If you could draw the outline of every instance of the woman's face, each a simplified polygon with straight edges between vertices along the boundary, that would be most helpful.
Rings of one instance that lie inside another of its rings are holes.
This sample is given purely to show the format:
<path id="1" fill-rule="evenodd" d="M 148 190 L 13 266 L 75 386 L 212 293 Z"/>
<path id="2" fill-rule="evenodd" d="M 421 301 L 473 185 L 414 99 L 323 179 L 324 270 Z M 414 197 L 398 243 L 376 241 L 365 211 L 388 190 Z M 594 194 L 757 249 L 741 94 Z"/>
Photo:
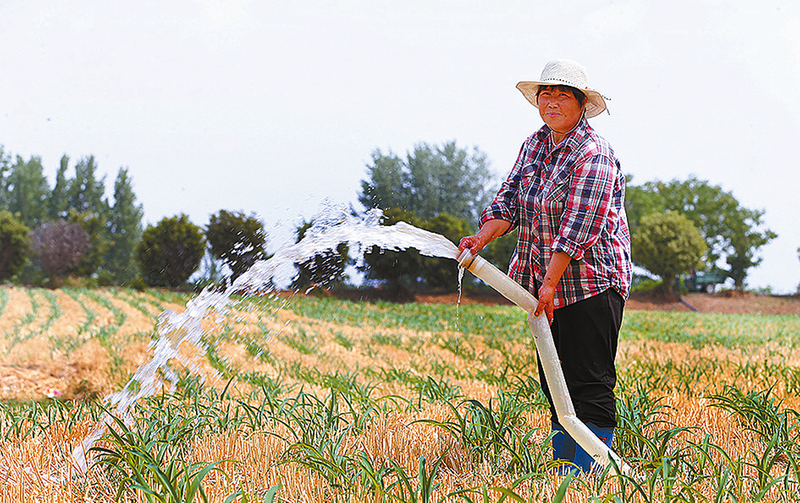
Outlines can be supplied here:
<path id="1" fill-rule="evenodd" d="M 570 131 L 579 121 L 583 113 L 583 107 L 571 91 L 566 89 L 560 89 L 557 87 L 542 87 L 538 95 L 538 106 L 540 114 L 544 122 L 553 130 L 558 133 L 564 133 Z"/>

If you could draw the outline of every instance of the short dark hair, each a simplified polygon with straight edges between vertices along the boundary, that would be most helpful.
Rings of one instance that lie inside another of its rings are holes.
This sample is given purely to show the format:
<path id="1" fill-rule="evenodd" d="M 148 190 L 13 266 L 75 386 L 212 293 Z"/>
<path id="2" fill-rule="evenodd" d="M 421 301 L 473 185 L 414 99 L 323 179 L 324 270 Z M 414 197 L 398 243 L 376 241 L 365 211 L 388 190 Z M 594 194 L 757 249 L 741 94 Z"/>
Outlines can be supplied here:
<path id="1" fill-rule="evenodd" d="M 564 91 L 571 92 L 578 102 L 580 106 L 583 106 L 586 101 L 586 95 L 580 90 L 576 88 L 570 86 L 562 85 L 550 85 L 544 86 L 544 85 L 538 87 L 536 95 L 538 103 L 538 99 L 539 93 L 543 90 L 551 90 Z"/>

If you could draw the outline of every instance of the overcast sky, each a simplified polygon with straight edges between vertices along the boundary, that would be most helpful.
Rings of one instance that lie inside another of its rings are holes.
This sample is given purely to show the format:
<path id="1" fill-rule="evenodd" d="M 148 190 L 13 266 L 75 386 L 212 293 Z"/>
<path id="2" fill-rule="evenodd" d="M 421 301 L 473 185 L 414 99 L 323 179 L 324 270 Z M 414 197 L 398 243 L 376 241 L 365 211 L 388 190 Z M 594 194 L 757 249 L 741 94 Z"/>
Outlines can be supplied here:
<path id="1" fill-rule="evenodd" d="M 127 166 L 148 224 L 184 212 L 199 226 L 220 209 L 257 213 L 273 236 L 273 251 L 300 220 L 314 216 L 324 199 L 355 204 L 371 153 L 376 148 L 404 155 L 418 142 L 439 144 L 449 140 L 485 151 L 499 180 L 507 174 L 525 138 L 542 124 L 536 111 L 514 87 L 518 81 L 537 79 L 545 62 L 556 57 L 579 60 L 589 71 L 590 85 L 610 97 L 610 112 L 590 121 L 611 142 L 633 182 L 684 179 L 693 174 L 732 193 L 745 207 L 766 210 L 764 222 L 781 236 L 763 250 L 764 264 L 751 271 L 747 284 L 790 294 L 800 282 L 797 149 L 800 127 L 800 1 L 573 1 L 569 2 L 408 0 L 375 2 L 363 0 L 297 1 L 193 0 L 139 2 L 0 0 L 0 144 L 13 155 L 41 157 L 51 184 L 63 153 L 75 161 L 94 154 L 110 191 L 119 168 Z"/>

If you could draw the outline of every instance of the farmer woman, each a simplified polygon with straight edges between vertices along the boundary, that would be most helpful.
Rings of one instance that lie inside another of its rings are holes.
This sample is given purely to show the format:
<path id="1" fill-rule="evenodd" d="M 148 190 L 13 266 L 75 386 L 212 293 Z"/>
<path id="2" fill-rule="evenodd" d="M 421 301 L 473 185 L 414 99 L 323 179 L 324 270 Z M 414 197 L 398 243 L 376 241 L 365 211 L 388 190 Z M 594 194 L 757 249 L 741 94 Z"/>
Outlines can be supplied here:
<path id="1" fill-rule="evenodd" d="M 631 280 L 630 239 L 624 206 L 625 179 L 611 146 L 586 121 L 606 110 L 606 104 L 601 94 L 589 88 L 586 70 L 574 61 L 554 60 L 546 64 L 539 81 L 521 82 L 516 86 L 537 109 L 545 124 L 524 142 L 513 168 L 491 204 L 483 211 L 478 234 L 462 238 L 459 247 L 475 254 L 496 238 L 516 228 L 519 232 L 517 246 L 511 261 L 509 275 L 539 299 L 536 315 L 544 312 L 551 324 L 551 330 L 577 416 L 610 447 L 616 422 L 614 387 L 616 383 L 615 359 L 619 330 Z M 592 459 L 560 426 L 541 365 L 539 365 L 540 382 L 551 405 L 554 459 L 569 461 L 588 473 L 592 467 Z"/>

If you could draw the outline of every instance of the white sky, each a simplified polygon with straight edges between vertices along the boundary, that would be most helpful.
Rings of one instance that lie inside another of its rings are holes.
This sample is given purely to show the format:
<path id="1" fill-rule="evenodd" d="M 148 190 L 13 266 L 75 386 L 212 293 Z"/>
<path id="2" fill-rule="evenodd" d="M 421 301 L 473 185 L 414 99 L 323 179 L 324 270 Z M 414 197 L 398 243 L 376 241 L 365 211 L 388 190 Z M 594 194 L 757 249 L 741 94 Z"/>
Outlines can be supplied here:
<path id="1" fill-rule="evenodd" d="M 765 223 L 781 236 L 763 249 L 764 264 L 751 271 L 747 284 L 792 293 L 800 282 L 797 149 L 800 132 L 800 2 L 771 0 L 577 1 L 572 2 L 389 0 L 300 1 L 192 0 L 135 2 L 0 0 L 0 144 L 12 154 L 41 156 L 52 183 L 62 153 L 75 161 L 94 154 L 110 192 L 119 167 L 128 167 L 147 224 L 183 212 L 200 226 L 221 209 L 257 213 L 273 236 L 269 247 L 275 249 L 301 219 L 315 215 L 324 199 L 354 204 L 374 148 L 403 155 L 418 142 L 440 143 L 455 139 L 460 147 L 476 146 L 487 154 L 499 179 L 507 174 L 525 137 L 542 125 L 537 113 L 514 87 L 518 81 L 537 79 L 546 61 L 558 57 L 578 60 L 589 70 L 590 84 L 611 98 L 609 114 L 590 121 L 611 142 L 634 183 L 697 176 L 732 192 L 747 208 L 766 209 Z"/>

